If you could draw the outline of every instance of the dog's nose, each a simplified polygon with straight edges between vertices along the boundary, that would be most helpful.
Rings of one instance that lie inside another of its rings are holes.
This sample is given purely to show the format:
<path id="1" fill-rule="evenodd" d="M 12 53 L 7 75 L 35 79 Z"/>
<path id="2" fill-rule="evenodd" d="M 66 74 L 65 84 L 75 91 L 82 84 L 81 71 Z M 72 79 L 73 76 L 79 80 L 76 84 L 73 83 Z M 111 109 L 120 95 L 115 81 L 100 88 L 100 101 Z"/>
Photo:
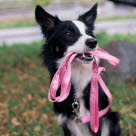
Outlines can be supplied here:
<path id="1" fill-rule="evenodd" d="M 96 39 L 92 38 L 91 39 L 87 39 L 85 43 L 88 47 L 93 49 L 94 48 L 96 47 L 97 43 Z"/>

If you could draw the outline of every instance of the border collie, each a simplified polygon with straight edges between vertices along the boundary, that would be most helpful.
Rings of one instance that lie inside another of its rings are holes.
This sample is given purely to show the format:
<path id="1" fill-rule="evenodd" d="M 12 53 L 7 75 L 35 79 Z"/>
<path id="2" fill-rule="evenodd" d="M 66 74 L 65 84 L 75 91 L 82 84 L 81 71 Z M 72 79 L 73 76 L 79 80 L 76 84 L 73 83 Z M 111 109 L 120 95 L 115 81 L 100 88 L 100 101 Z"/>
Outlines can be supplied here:
<path id="1" fill-rule="evenodd" d="M 56 15 L 55 17 L 45 11 L 42 7 L 38 6 L 36 7 L 35 14 L 36 20 L 39 24 L 41 26 L 41 30 L 46 40 L 45 44 L 43 45 L 42 54 L 43 62 L 47 67 L 50 73 L 51 79 L 52 79 L 55 73 L 59 67 L 66 54 L 72 51 L 81 54 L 72 61 L 71 67 L 72 72 L 71 79 L 72 84 L 70 94 L 67 99 L 62 102 L 58 103 L 58 102 L 54 103 L 54 110 L 57 116 L 59 124 L 61 125 L 64 131 L 64 136 L 120 136 L 119 114 L 110 110 L 105 116 L 100 118 L 100 123 L 99 130 L 96 134 L 91 131 L 89 123 L 84 124 L 79 126 L 75 120 L 77 116 L 82 117 L 88 115 L 90 110 L 89 101 L 91 73 L 90 67 L 92 66 L 93 56 L 87 56 L 86 52 L 97 49 L 98 44 L 93 31 L 94 29 L 94 25 L 97 15 L 97 4 L 95 4 L 89 11 L 82 15 L 77 18 L 79 19 L 72 21 L 61 21 Z M 104 108 L 108 105 L 108 100 L 106 96 L 103 92 L 99 86 L 99 108 L 100 110 Z M 78 104 L 78 111 L 75 113 L 72 105 L 75 103 Z"/>

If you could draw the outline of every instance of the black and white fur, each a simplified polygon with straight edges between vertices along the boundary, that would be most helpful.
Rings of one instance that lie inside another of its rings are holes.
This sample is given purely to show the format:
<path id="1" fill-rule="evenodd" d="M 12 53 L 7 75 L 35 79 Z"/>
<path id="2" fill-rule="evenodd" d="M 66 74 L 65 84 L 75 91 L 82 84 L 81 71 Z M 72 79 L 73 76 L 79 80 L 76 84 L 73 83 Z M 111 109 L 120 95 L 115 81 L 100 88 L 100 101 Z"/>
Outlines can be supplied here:
<path id="1" fill-rule="evenodd" d="M 44 9 L 39 6 L 37 6 L 35 11 L 36 21 L 40 24 L 42 32 L 46 40 L 45 44 L 43 45 L 42 54 L 43 62 L 47 67 L 50 73 L 51 79 L 52 79 L 55 73 L 59 67 L 66 54 L 72 51 L 81 54 L 74 59 L 71 65 L 71 69 L 72 73 L 71 78 L 71 82 L 72 84 L 70 94 L 67 99 L 62 102 L 58 103 L 54 103 L 54 110 L 58 118 L 58 122 L 62 127 L 64 131 L 64 136 L 120 136 L 119 115 L 115 112 L 109 111 L 104 117 L 100 118 L 100 125 L 99 130 L 96 134 L 91 131 L 89 123 L 84 124 L 80 126 L 74 121 L 76 117 L 74 112 L 73 114 L 72 104 L 76 98 L 79 101 L 80 107 L 78 114 L 78 116 L 82 117 L 90 114 L 89 102 L 90 86 L 91 77 L 92 73 L 91 68 L 93 60 L 93 56 L 88 57 L 85 53 L 91 50 L 96 50 L 97 46 L 97 40 L 96 40 L 93 32 L 94 28 L 94 23 L 96 19 L 97 13 L 97 4 L 95 4 L 89 11 L 82 15 L 76 20 L 72 21 L 62 21 L 57 17 L 55 17 L 45 11 Z M 100 110 L 106 107 L 108 103 L 107 97 L 103 92 L 101 88 L 99 88 L 99 108 Z M 60 90 L 58 90 L 58 96 Z"/>

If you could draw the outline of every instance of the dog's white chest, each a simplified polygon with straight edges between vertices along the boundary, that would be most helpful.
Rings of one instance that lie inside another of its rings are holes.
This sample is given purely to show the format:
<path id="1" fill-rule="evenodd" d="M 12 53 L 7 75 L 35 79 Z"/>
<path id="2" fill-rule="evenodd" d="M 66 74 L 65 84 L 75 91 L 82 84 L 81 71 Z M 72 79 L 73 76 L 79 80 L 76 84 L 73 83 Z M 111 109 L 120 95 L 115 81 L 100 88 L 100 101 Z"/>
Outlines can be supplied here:
<path id="1" fill-rule="evenodd" d="M 83 93 L 82 95 L 83 92 L 82 92 L 87 85 L 90 81 L 92 76 L 92 69 L 91 71 L 92 67 L 92 63 L 88 64 L 79 64 L 78 62 L 74 61 L 71 65 L 71 79 L 73 86 L 74 84 L 75 93 L 75 97 L 77 98 L 82 97 Z"/>

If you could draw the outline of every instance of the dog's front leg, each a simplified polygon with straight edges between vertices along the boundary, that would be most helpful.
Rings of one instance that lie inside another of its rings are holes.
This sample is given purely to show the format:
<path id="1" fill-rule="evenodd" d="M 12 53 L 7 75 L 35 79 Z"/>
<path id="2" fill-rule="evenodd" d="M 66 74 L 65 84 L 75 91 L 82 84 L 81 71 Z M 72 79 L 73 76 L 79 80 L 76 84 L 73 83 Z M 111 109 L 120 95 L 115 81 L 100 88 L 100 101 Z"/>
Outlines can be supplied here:
<path id="1" fill-rule="evenodd" d="M 72 135 L 68 127 L 67 128 L 67 124 L 63 124 L 62 127 L 64 132 L 64 136 L 72 136 Z"/>

